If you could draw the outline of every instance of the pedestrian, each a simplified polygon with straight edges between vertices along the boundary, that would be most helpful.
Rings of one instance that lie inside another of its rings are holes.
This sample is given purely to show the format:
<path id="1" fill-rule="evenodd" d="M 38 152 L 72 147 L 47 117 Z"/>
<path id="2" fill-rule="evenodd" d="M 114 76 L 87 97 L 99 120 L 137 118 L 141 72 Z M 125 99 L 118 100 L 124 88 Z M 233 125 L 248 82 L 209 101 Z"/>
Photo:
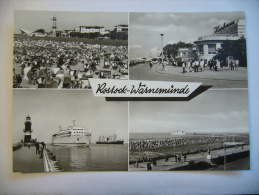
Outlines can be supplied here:
<path id="1" fill-rule="evenodd" d="M 183 75 L 185 73 L 185 69 L 186 65 L 184 61 L 182 64 L 183 71 Z"/>
<path id="2" fill-rule="evenodd" d="M 188 156 L 184 155 L 184 162 L 186 162 L 187 157 Z"/>
<path id="3" fill-rule="evenodd" d="M 39 151 L 40 146 L 39 142 L 36 141 L 35 143 L 36 149 L 36 154 L 40 154 L 40 149 Z"/>
<path id="4" fill-rule="evenodd" d="M 238 70 L 239 64 L 239 60 L 237 58 L 235 61 L 235 70 Z"/>
<path id="5" fill-rule="evenodd" d="M 149 65 L 150 65 L 150 70 L 152 67 L 152 60 Z"/>
<path id="6" fill-rule="evenodd" d="M 46 145 L 42 140 L 41 145 L 42 143 L 42 148 L 45 149 L 46 147 Z"/>

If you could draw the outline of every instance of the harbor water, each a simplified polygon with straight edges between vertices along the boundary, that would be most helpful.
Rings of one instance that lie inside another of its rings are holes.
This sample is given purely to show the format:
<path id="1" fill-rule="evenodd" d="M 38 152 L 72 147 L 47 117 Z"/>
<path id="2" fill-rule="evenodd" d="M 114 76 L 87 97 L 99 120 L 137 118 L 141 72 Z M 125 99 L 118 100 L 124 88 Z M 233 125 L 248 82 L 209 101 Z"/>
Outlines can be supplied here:
<path id="1" fill-rule="evenodd" d="M 128 144 L 119 145 L 113 144 L 115 145 L 109 144 L 91 144 L 90 147 L 78 146 L 70 146 L 64 145 L 56 146 L 48 145 L 47 148 L 55 155 L 59 165 L 64 171 L 123 171 L 128 171 Z"/>

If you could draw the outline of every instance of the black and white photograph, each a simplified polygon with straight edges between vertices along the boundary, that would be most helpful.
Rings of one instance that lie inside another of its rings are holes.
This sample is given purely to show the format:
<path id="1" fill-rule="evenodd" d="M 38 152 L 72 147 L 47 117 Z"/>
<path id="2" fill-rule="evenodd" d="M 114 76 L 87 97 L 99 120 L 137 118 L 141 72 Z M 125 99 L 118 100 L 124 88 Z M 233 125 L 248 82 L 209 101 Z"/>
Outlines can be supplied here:
<path id="1" fill-rule="evenodd" d="M 61 90 L 39 89 L 35 90 L 27 89 L 14 89 L 14 94 L 13 105 L 14 109 L 13 122 L 13 172 L 30 173 L 53 172 L 113 171 L 128 171 L 128 102 L 106 102 L 104 98 L 95 98 L 90 90 Z"/>
<path id="2" fill-rule="evenodd" d="M 13 88 L 42 88 L 65 89 L 87 89 L 91 88 L 88 78 L 114 79 L 119 79 L 128 80 L 128 12 L 75 12 L 53 11 L 36 11 L 16 10 L 14 13 L 14 21 L 13 76 Z"/>
<path id="3" fill-rule="evenodd" d="M 165 81 L 188 82 L 200 82 L 204 85 L 212 86 L 214 88 L 247 88 L 247 64 L 246 43 L 245 12 L 203 12 L 191 13 L 147 12 L 131 12 L 129 15 L 129 57 L 130 79 L 135 80 L 152 80 Z"/>
<path id="4" fill-rule="evenodd" d="M 0 5 L 0 105 L 1 110 L 0 125 L 0 194 L 11 195 L 39 195 L 94 194 L 98 195 L 145 194 L 191 194 L 195 195 L 214 194 L 259 194 L 259 151 L 259 122 L 258 118 L 259 112 L 259 65 L 259 20 L 259 0 L 228 0 L 220 1 L 186 0 L 145 1 L 57 0 L 53 1 L 47 0 L 1 0 Z"/>
<path id="5" fill-rule="evenodd" d="M 249 132 L 248 109 L 248 98 L 247 89 L 239 89 L 235 90 L 211 90 L 207 91 L 190 101 L 186 102 L 130 102 L 129 109 L 129 171 L 200 171 L 204 170 L 215 171 L 244 170 L 250 170 L 250 151 Z"/>

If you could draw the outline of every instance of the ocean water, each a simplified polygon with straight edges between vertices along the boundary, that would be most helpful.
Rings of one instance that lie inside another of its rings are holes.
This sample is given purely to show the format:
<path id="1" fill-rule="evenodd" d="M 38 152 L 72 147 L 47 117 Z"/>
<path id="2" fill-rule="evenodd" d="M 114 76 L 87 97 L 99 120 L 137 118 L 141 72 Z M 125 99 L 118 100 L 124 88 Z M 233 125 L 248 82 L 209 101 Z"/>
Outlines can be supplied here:
<path id="1" fill-rule="evenodd" d="M 128 144 L 118 145 L 94 144 L 89 147 L 77 146 L 56 146 L 48 145 L 47 148 L 55 155 L 59 165 L 64 171 L 123 171 L 128 171 Z"/>
<path id="2" fill-rule="evenodd" d="M 170 138 L 174 138 L 189 137 L 194 136 L 193 133 L 187 133 L 184 135 L 171 135 L 171 133 L 130 133 L 129 135 L 130 139 L 159 139 Z M 212 136 L 212 134 L 211 134 L 207 134 L 205 135 Z"/>
<path id="3" fill-rule="evenodd" d="M 248 136 L 248 134 L 244 133 L 243 134 L 239 133 L 234 134 L 233 132 L 232 134 L 226 133 L 216 133 L 212 132 L 208 133 L 204 133 L 196 132 L 195 136 L 193 131 L 192 133 L 186 132 L 185 135 L 171 135 L 171 133 L 129 133 L 129 138 L 130 140 L 139 139 L 159 139 L 174 138 L 178 138 L 193 137 L 206 136 L 204 137 L 220 136 L 237 135 L 244 135 Z"/>

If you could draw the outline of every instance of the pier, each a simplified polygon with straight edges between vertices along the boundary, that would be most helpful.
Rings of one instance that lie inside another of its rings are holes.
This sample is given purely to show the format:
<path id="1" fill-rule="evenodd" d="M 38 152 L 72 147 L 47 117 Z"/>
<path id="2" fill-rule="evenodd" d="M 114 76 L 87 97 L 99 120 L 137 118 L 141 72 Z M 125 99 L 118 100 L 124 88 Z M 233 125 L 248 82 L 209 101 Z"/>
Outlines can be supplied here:
<path id="1" fill-rule="evenodd" d="M 19 149 L 15 151 L 13 151 L 13 172 L 30 173 L 52 172 L 59 172 L 63 170 L 58 167 L 58 162 L 56 161 L 55 156 L 46 149 L 44 149 L 39 153 L 41 154 L 36 154 L 36 147 L 32 146 L 30 147 L 26 147 L 24 146 Z"/>
<path id="2" fill-rule="evenodd" d="M 223 165 L 225 166 L 225 170 L 227 170 L 226 163 L 232 162 L 245 157 L 249 156 L 250 148 L 248 144 L 243 146 L 233 147 L 225 149 L 213 150 L 209 152 L 210 154 L 206 152 L 202 152 L 193 154 L 186 154 L 186 161 L 183 155 L 180 161 L 175 159 L 175 157 L 165 158 L 159 159 L 154 161 L 144 162 L 138 162 L 129 165 L 129 171 L 163 171 L 186 170 L 204 170 L 209 169 Z"/>

